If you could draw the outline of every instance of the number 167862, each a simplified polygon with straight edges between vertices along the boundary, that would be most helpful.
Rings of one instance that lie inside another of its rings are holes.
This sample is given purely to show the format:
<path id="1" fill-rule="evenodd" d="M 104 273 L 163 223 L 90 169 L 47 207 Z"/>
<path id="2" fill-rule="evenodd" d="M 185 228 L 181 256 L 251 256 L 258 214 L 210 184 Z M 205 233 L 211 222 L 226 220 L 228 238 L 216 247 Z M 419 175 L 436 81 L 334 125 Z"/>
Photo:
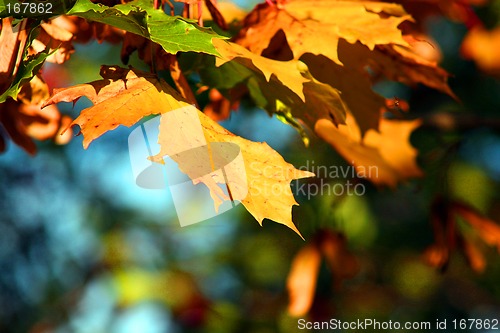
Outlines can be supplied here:
<path id="1" fill-rule="evenodd" d="M 17 3 L 13 4 L 9 3 L 6 4 L 7 14 L 30 14 L 34 15 L 39 14 L 43 15 L 44 14 L 52 14 L 52 10 L 53 4 L 51 3 L 42 3 L 26 2 L 21 3 Z"/>

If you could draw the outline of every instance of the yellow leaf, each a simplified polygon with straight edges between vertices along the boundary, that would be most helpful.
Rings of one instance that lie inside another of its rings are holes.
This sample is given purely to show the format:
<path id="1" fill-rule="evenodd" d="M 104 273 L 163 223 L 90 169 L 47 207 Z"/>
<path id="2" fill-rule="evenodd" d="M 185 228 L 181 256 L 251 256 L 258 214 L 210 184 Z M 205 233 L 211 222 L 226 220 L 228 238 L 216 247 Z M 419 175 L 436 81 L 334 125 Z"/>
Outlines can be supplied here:
<path id="1" fill-rule="evenodd" d="M 324 55 L 341 65 L 337 51 L 338 40 L 342 38 L 351 43 L 360 42 L 371 49 L 380 44 L 391 44 L 408 45 L 397 26 L 404 21 L 412 18 L 406 14 L 401 5 L 378 2 L 358 1 L 312 0 L 291 0 L 282 6 L 270 6 L 263 4 L 256 7 L 246 18 L 244 22 L 245 27 L 240 33 L 236 42 L 259 54 L 268 47 L 272 39 L 280 30 L 284 31 L 287 40 L 295 59 L 299 59 L 304 53 L 312 53 L 318 55 Z"/>
<path id="2" fill-rule="evenodd" d="M 199 111 L 197 113 L 207 146 L 216 143 L 231 143 L 240 148 L 246 175 L 246 179 L 237 180 L 230 184 L 230 191 L 245 207 L 260 224 L 266 218 L 287 226 L 299 234 L 300 233 L 293 223 L 291 214 L 292 206 L 297 204 L 291 191 L 290 180 L 314 176 L 315 175 L 307 171 L 298 170 L 284 160 L 280 154 L 275 151 L 265 143 L 253 142 L 233 134 Z M 161 147 L 160 152 L 151 160 L 162 163 L 164 157 L 168 155 L 178 163 L 180 169 L 195 181 L 204 183 L 209 189 L 214 200 L 227 200 L 230 199 L 221 194 L 219 184 L 224 183 L 224 177 L 216 175 L 216 178 L 204 176 L 198 161 L 200 155 L 187 156 L 187 158 L 180 157 L 176 152 L 184 151 L 188 148 L 193 148 L 192 144 L 199 147 L 201 142 L 188 142 L 192 138 L 183 138 L 172 140 L 171 122 L 163 115 L 160 124 L 159 143 Z M 188 128 L 184 128 L 183 133 L 193 133 L 197 132 L 195 121 L 188 122 L 182 121 L 183 126 L 192 126 Z M 228 161 L 215 161 L 218 155 L 209 153 L 215 165 L 225 165 Z M 233 170 L 233 174 L 244 174 L 237 170 Z M 215 167 L 213 171 L 219 168 Z"/>
<path id="3" fill-rule="evenodd" d="M 251 52 L 239 45 L 234 43 L 231 43 L 221 39 L 213 39 L 213 43 L 217 50 L 221 55 L 221 57 L 216 59 L 216 66 L 220 66 L 229 61 L 234 60 L 248 67 L 260 70 L 265 77 L 267 81 L 271 81 L 273 73 L 279 81 L 295 93 L 304 101 L 305 97 L 303 91 L 303 83 L 310 81 L 304 77 L 303 77 L 300 70 L 303 65 L 307 71 L 307 67 L 296 60 L 288 61 L 280 61 L 272 60 Z"/>
<path id="4" fill-rule="evenodd" d="M 288 307 L 288 312 L 293 316 L 299 317 L 306 315 L 313 303 L 319 269 L 321 261 L 321 254 L 317 246 L 313 243 L 302 248 L 297 254 L 293 260 L 290 272 L 287 279 L 287 287 L 290 299 Z"/>
<path id="5" fill-rule="evenodd" d="M 438 90 L 451 96 L 455 97 L 448 85 L 447 81 L 449 74 L 436 64 L 421 57 L 412 48 L 396 45 L 377 45 L 373 51 L 359 43 L 351 44 L 340 40 L 338 50 L 339 56 L 344 65 L 340 66 L 324 56 L 305 55 L 302 59 L 307 65 L 312 75 L 318 80 L 338 89 L 341 93 L 342 99 L 355 118 L 363 134 L 368 130 L 378 128 L 378 120 L 380 112 L 385 110 L 385 99 L 372 90 L 370 78 L 375 77 L 382 77 L 409 85 L 423 84 L 427 86 Z M 413 43 L 426 43 L 421 40 Z"/>
<path id="6" fill-rule="evenodd" d="M 310 74 L 307 65 L 298 60 L 280 61 L 269 59 L 251 52 L 237 44 L 214 39 L 213 43 L 222 56 L 216 60 L 216 65 L 221 66 L 230 61 L 234 61 L 250 69 L 258 74 L 258 86 L 269 104 L 264 106 L 269 112 L 279 113 L 279 107 L 275 101 L 279 101 L 290 108 L 292 116 L 300 119 L 313 129 L 316 120 L 323 118 L 332 120 L 336 124 L 345 124 L 345 107 L 339 91 L 331 86 L 318 81 Z M 260 79 L 261 73 L 266 81 Z"/>
<path id="7" fill-rule="evenodd" d="M 359 176 L 368 178 L 376 184 L 382 184 L 394 186 L 400 181 L 412 177 L 422 176 L 422 172 L 416 163 L 417 150 L 410 145 L 409 138 L 412 131 L 420 125 L 420 121 L 398 121 L 381 118 L 379 132 L 370 129 L 366 134 L 364 139 L 362 139 L 360 130 L 354 118 L 348 113 L 345 125 L 336 126 L 328 120 L 322 119 L 317 122 L 315 128 L 316 133 L 324 140 L 330 144 L 349 162 L 354 165 Z"/>
<path id="8" fill-rule="evenodd" d="M 48 105 L 64 101 L 68 102 L 76 100 L 82 96 L 88 97 L 95 105 L 84 110 L 71 125 L 79 125 L 84 136 L 84 145 L 85 149 L 92 141 L 108 131 L 114 129 L 120 125 L 131 126 L 145 116 L 163 113 L 184 108 L 194 108 L 166 83 L 153 75 L 136 70 L 102 66 L 101 73 L 104 79 L 56 91 L 52 97 L 44 105 Z M 264 143 L 253 142 L 232 134 L 202 113 L 195 109 L 199 117 L 206 143 L 231 143 L 241 149 L 246 173 L 247 193 L 241 202 L 260 224 L 267 218 L 290 227 L 300 235 L 291 218 L 291 207 L 297 204 L 290 189 L 290 180 L 314 176 L 311 172 L 297 170 L 283 159 L 281 155 Z M 204 183 L 210 189 L 213 199 L 227 200 L 221 193 L 217 183 L 221 183 L 222 179 L 213 179 L 209 177 L 200 178 L 200 170 L 196 168 L 197 164 L 189 165 L 194 159 L 185 161 L 174 154 L 173 158 L 191 179 Z M 186 142 L 190 141 L 189 137 L 175 137 L 169 132 L 161 129 L 167 126 L 163 120 L 160 126 L 159 142 L 161 146 L 160 153 L 152 159 L 161 163 L 164 156 L 185 148 Z M 196 124 L 191 122 L 188 126 L 193 126 L 181 133 L 194 133 Z M 226 161 L 214 160 L 215 164 L 222 164 Z M 212 155 L 212 160 L 217 157 Z"/>
<path id="9" fill-rule="evenodd" d="M 486 72 L 497 75 L 500 73 L 500 28 L 498 27 L 489 31 L 483 28 L 476 28 L 469 31 L 462 43 L 461 50 L 462 54 L 467 58 L 475 61 L 480 69 Z"/>

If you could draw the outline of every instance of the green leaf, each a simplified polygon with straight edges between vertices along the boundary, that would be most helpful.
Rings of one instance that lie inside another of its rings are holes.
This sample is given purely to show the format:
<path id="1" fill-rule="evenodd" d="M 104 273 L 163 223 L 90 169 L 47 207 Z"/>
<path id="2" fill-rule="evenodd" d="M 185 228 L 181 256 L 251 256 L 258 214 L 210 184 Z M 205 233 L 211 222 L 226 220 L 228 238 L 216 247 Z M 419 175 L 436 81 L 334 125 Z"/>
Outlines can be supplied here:
<path id="1" fill-rule="evenodd" d="M 47 50 L 32 56 L 28 56 L 25 60 L 22 61 L 17 72 L 16 76 L 11 85 L 0 97 L 0 103 L 5 102 L 8 97 L 12 97 L 16 100 L 19 93 L 23 84 L 30 81 L 36 74 L 45 61 L 47 57 L 52 54 Z"/>
<path id="2" fill-rule="evenodd" d="M 152 9 L 148 11 L 147 24 L 152 41 L 161 45 L 168 53 L 175 53 L 179 51 L 186 52 L 190 51 L 207 53 L 213 55 L 219 55 L 212 43 L 212 38 L 220 38 L 225 39 L 226 37 L 216 34 L 211 28 L 203 28 L 199 26 L 193 21 L 185 19 L 181 17 L 172 17 L 166 14 L 162 11 Z"/>
<path id="3" fill-rule="evenodd" d="M 149 34 L 145 25 L 145 20 L 146 12 L 138 7 L 129 3 L 125 5 L 118 5 L 113 7 L 109 7 L 99 3 L 95 4 L 87 0 L 77 0 L 75 5 L 67 12 L 67 15 L 74 15 L 88 20 L 107 24 L 139 35 L 144 37 L 149 38 Z"/>
<path id="4" fill-rule="evenodd" d="M 160 9 L 154 9 L 150 1 L 138 0 L 110 7 L 100 4 L 95 4 L 87 0 L 77 0 L 76 4 L 67 14 L 81 17 L 89 20 L 103 23 L 137 34 L 161 45 L 166 52 L 173 54 L 180 52 L 200 52 L 215 55 L 219 55 L 212 43 L 212 38 L 227 38 L 216 33 L 212 29 L 199 27 L 194 21 L 188 20 L 181 17 L 168 15 Z"/>
<path id="5" fill-rule="evenodd" d="M 17 99 L 17 96 L 25 82 L 29 82 L 36 74 L 45 61 L 47 57 L 56 51 L 51 52 L 47 49 L 35 55 L 28 56 L 28 50 L 32 43 L 38 36 L 40 31 L 39 26 L 39 21 L 29 20 L 29 34 L 24 48 L 21 62 L 14 78 L 8 89 L 4 91 L 0 97 L 0 103 L 5 102 L 8 97 L 12 97 L 13 99 Z"/>

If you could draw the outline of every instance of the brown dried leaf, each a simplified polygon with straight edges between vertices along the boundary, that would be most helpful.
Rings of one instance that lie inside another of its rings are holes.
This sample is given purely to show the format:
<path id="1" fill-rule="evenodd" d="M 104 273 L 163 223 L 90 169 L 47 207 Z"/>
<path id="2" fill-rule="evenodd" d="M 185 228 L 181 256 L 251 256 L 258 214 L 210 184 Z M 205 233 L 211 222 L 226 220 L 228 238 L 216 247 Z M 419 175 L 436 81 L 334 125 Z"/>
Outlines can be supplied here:
<path id="1" fill-rule="evenodd" d="M 21 120 L 17 111 L 20 105 L 21 104 L 11 99 L 9 99 L 0 105 L 0 122 L 13 142 L 22 148 L 28 153 L 32 155 L 36 154 L 36 146 L 32 139 L 25 133 L 26 130 L 22 120 Z"/>
<path id="2" fill-rule="evenodd" d="M 452 97 L 456 98 L 448 85 L 448 80 L 449 74 L 434 62 L 425 59 L 413 51 L 413 49 L 408 47 L 397 45 L 378 45 L 375 51 L 368 54 L 365 51 L 363 56 L 371 62 L 369 64 L 371 69 L 382 74 L 388 79 L 410 85 L 415 85 L 419 83 L 447 94 Z"/>
<path id="3" fill-rule="evenodd" d="M 98 42 L 101 43 L 105 41 L 114 44 L 118 43 L 122 41 L 126 31 L 110 26 L 110 25 L 98 22 L 92 22 L 90 27 L 93 32 L 93 38 L 97 39 Z"/>
<path id="4" fill-rule="evenodd" d="M 152 58 L 151 55 L 151 46 L 149 41 L 145 38 L 141 36 L 128 32 L 126 32 L 123 40 L 121 52 L 121 59 L 124 64 L 127 64 L 129 61 L 130 55 L 137 50 L 139 58 L 145 62 L 146 64 L 151 65 Z"/>
<path id="5" fill-rule="evenodd" d="M 50 139 L 55 137 L 59 129 L 60 114 L 56 106 L 53 105 L 43 109 L 40 109 L 40 105 L 28 105 L 22 104 L 19 109 L 20 116 L 18 117 L 21 122 L 26 134 L 32 138 L 42 141 Z"/>

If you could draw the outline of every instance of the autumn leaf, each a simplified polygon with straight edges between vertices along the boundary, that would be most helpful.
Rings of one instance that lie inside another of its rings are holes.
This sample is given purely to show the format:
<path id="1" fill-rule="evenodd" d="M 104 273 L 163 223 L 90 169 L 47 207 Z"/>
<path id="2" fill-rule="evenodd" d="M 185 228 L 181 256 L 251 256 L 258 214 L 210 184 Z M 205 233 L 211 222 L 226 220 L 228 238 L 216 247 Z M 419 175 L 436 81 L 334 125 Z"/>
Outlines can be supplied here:
<path id="1" fill-rule="evenodd" d="M 447 268 L 456 242 L 456 234 L 454 217 L 449 214 L 447 202 L 439 195 L 432 203 L 430 211 L 430 218 L 432 225 L 434 237 L 434 244 L 431 245 L 424 251 L 423 256 L 424 261 L 429 265 L 443 271 Z"/>
<path id="2" fill-rule="evenodd" d="M 221 55 L 216 61 L 216 65 L 219 66 L 231 60 L 238 62 L 248 68 L 261 72 L 269 83 L 273 80 L 278 80 L 285 89 L 281 89 L 275 85 L 269 91 L 270 85 L 260 82 L 262 93 L 269 102 L 280 98 L 283 103 L 288 104 L 294 117 L 299 118 L 306 122 L 312 128 L 316 120 L 323 118 L 329 119 L 333 121 L 337 124 L 343 124 L 345 121 L 345 107 L 342 102 L 339 91 L 332 87 L 316 80 L 309 72 L 307 65 L 300 61 L 295 60 L 285 61 L 278 61 L 269 59 L 255 54 L 236 44 L 220 40 L 216 40 L 214 44 Z M 299 97 L 302 101 L 298 101 L 292 97 L 282 95 L 290 95 L 285 91 L 289 89 Z M 276 112 L 276 103 L 270 103 L 267 109 Z M 274 97 L 271 96 L 270 91 Z"/>
<path id="3" fill-rule="evenodd" d="M 16 97 L 18 90 L 7 91 L 15 85 L 14 81 L 23 57 L 27 40 L 28 29 L 27 28 L 27 20 L 24 20 L 15 26 L 12 26 L 13 19 L 5 18 L 2 21 L 2 28 L 0 32 L 0 44 L 4 46 L 0 50 L 0 93 L 3 93 L 0 97 L 0 103 L 6 100 L 7 96 Z"/>
<path id="4" fill-rule="evenodd" d="M 220 121 L 224 120 L 228 118 L 231 112 L 237 110 L 239 102 L 232 102 L 224 97 L 219 91 L 214 88 L 210 90 L 209 95 L 209 99 L 210 103 L 203 109 L 203 113 L 210 117 L 212 119 L 216 121 Z"/>
<path id="5" fill-rule="evenodd" d="M 216 1 L 214 0 L 207 0 L 202 2 L 202 6 L 203 5 L 207 8 L 209 13 L 210 13 L 212 20 L 223 30 L 228 30 L 228 25 L 224 17 L 221 12 L 220 12 Z"/>
<path id="6" fill-rule="evenodd" d="M 311 53 L 328 57 L 338 64 L 342 64 L 338 56 L 337 48 L 339 39 L 343 38 L 350 43 L 360 42 L 372 50 L 378 44 L 389 44 L 408 45 L 398 28 L 399 24 L 411 18 L 400 5 L 379 2 L 357 1 L 308 0 L 291 0 L 280 6 L 269 6 L 265 4 L 258 5 L 244 20 L 244 27 L 234 41 L 255 53 L 260 54 L 269 46 L 272 39 L 278 32 L 283 31 L 293 54 L 293 59 L 298 59 L 305 53 Z"/>
<path id="7" fill-rule="evenodd" d="M 183 100 L 179 94 L 163 81 L 157 79 L 151 74 L 132 69 L 128 70 L 117 67 L 102 67 L 101 73 L 103 80 L 64 89 L 55 90 L 54 94 L 44 105 L 49 105 L 63 101 L 67 102 L 74 101 L 83 96 L 88 97 L 95 105 L 82 111 L 80 115 L 71 125 L 78 124 L 84 137 L 83 143 L 85 148 L 96 138 L 120 125 L 131 126 L 145 116 L 155 114 L 165 113 L 170 111 L 192 106 Z M 241 149 L 247 176 L 248 194 L 241 202 L 260 224 L 267 218 L 287 226 L 300 234 L 291 220 L 291 207 L 297 204 L 290 189 L 290 180 L 313 176 L 310 172 L 297 170 L 266 144 L 248 141 L 229 132 L 202 113 L 198 111 L 204 134 L 208 143 L 216 143 L 227 142 L 235 144 Z M 159 140 L 162 151 L 153 159 L 159 163 L 175 143 L 169 133 L 161 130 Z M 211 190 L 215 191 L 216 184 L 207 184 Z M 180 165 L 181 171 L 189 167 Z"/>
<path id="8" fill-rule="evenodd" d="M 359 265 L 357 259 L 351 254 L 347 248 L 347 243 L 344 235 L 340 233 L 336 233 L 327 229 L 318 231 L 315 235 L 312 242 L 301 248 L 294 258 L 291 267 L 287 280 L 287 286 L 289 297 L 288 312 L 293 316 L 299 317 L 304 316 L 308 313 L 313 304 L 321 259 L 324 258 L 333 278 L 334 285 L 338 290 L 344 280 L 354 277 L 359 270 Z"/>
<path id="9" fill-rule="evenodd" d="M 260 71 L 268 82 L 271 80 L 273 75 L 280 83 L 285 85 L 303 100 L 305 100 L 303 89 L 303 83 L 310 81 L 301 74 L 301 69 L 306 71 L 308 67 L 303 68 L 299 61 L 294 60 L 285 62 L 281 61 L 272 60 L 251 52 L 239 45 L 221 40 L 214 40 L 213 42 L 221 56 L 216 58 L 216 66 L 218 67 L 232 60 L 234 60 L 248 68 L 255 70 Z"/>
<path id="10" fill-rule="evenodd" d="M 496 28 L 489 31 L 483 28 L 477 28 L 470 30 L 462 42 L 461 51 L 462 55 L 467 59 L 470 59 L 475 61 L 479 68 L 485 72 L 497 75 L 500 73 L 500 28 Z"/>
<path id="11" fill-rule="evenodd" d="M 370 179 L 376 183 L 393 186 L 399 181 L 409 178 L 421 176 L 421 172 L 415 161 L 417 151 L 409 145 L 408 138 L 419 122 L 400 122 L 381 119 L 379 115 L 387 111 L 386 100 L 381 96 L 373 92 L 366 68 L 368 65 L 373 76 L 383 75 L 389 79 L 412 85 L 420 83 L 454 96 L 447 83 L 448 74 L 435 64 L 420 57 L 407 47 L 380 45 L 371 51 L 360 43 L 350 44 L 342 40 L 339 44 L 339 55 L 345 66 L 340 66 L 324 56 L 305 55 L 302 59 L 308 66 L 312 75 L 320 81 L 338 89 L 342 92 L 341 97 L 351 115 L 347 122 L 348 126 L 352 128 L 349 133 L 342 125 L 339 129 L 325 121 L 315 125 L 315 130 L 318 135 L 333 146 L 347 161 L 361 169 L 371 166 L 378 166 L 378 180 Z M 383 138 L 396 135 L 393 141 Z M 399 128 L 400 134 L 396 134 L 395 128 Z M 345 133 L 338 136 L 339 131 Z M 366 136 L 362 142 L 362 136 Z M 380 132 L 380 137 L 376 130 Z"/>
<path id="12" fill-rule="evenodd" d="M 355 256 L 349 251 L 346 237 L 340 233 L 335 233 L 329 230 L 322 230 L 318 235 L 320 248 L 322 253 L 325 258 L 327 264 L 335 278 L 335 285 L 338 289 L 345 279 L 353 278 L 359 272 L 359 263 Z"/>
<path id="13" fill-rule="evenodd" d="M 350 163 L 354 165 L 359 175 L 368 178 L 376 184 L 394 186 L 399 182 L 408 178 L 422 176 L 422 172 L 416 162 L 417 150 L 410 145 L 409 138 L 411 132 L 421 124 L 419 120 L 410 121 L 392 120 L 380 118 L 379 132 L 370 129 L 362 139 L 360 130 L 353 116 L 347 113 L 346 125 L 336 126 L 328 120 L 322 119 L 316 122 L 315 131 L 320 137 L 331 145 Z"/>
<path id="14" fill-rule="evenodd" d="M 369 61 L 370 69 L 377 73 L 380 73 L 390 80 L 403 83 L 410 86 L 418 84 L 422 84 L 446 94 L 456 99 L 456 97 L 448 85 L 448 80 L 449 74 L 441 68 L 435 62 L 426 60 L 421 56 L 414 52 L 413 48 L 397 45 L 378 45 L 375 50 L 369 54 L 364 50 L 366 52 L 361 52 L 360 56 Z M 414 43 L 425 43 L 425 41 L 414 41 Z"/>
<path id="15" fill-rule="evenodd" d="M 371 88 L 372 84 L 371 77 L 382 77 L 410 85 L 423 84 L 454 97 L 453 93 L 448 86 L 447 81 L 449 74 L 434 63 L 423 58 L 414 53 L 412 49 L 400 46 L 388 45 L 377 46 L 374 50 L 370 50 L 366 47 L 358 43 L 350 44 L 344 41 L 339 41 L 339 56 L 345 66 L 340 66 L 324 56 L 314 56 L 310 54 L 305 55 L 302 59 L 307 65 L 312 75 L 318 80 L 338 89 L 341 93 L 341 98 L 356 120 L 363 134 L 370 129 L 377 129 L 380 112 L 387 110 L 385 98 L 374 92 Z"/>
<path id="16" fill-rule="evenodd" d="M 345 107 L 338 90 L 315 79 L 309 72 L 308 68 L 303 62 L 295 60 L 285 61 L 272 60 L 255 54 L 236 44 L 220 40 L 214 40 L 214 44 L 221 55 L 215 62 L 219 68 L 213 68 L 214 62 L 210 59 L 202 59 L 198 67 L 192 70 L 198 70 L 203 82 L 209 86 L 217 86 L 219 90 L 227 91 L 227 97 L 241 94 L 241 86 L 245 85 L 256 105 L 268 111 L 270 115 L 275 114 L 282 120 L 295 127 L 303 136 L 306 141 L 303 125 L 296 120 L 300 119 L 312 129 L 317 119 L 326 118 L 337 124 L 343 124 L 345 120 Z"/>
<path id="17" fill-rule="evenodd" d="M 75 101 L 84 96 L 90 99 L 95 105 L 83 110 L 80 115 L 70 126 L 79 125 L 84 138 L 83 144 L 86 149 L 92 141 L 108 131 L 116 128 L 120 125 L 131 126 L 144 117 L 169 111 L 179 107 L 178 97 L 181 98 L 175 90 L 163 81 L 159 81 L 155 75 L 135 70 L 129 70 L 118 67 L 101 66 L 101 76 L 105 79 L 62 89 L 54 89 L 52 97 L 45 102 L 44 106 L 58 103 Z"/>
<path id="18" fill-rule="evenodd" d="M 457 22 L 464 23 L 469 28 L 482 24 L 479 19 L 472 6 L 482 6 L 488 3 L 488 0 L 414 0 L 412 1 L 398 0 L 393 2 L 401 3 L 407 12 L 411 14 L 415 21 L 418 29 L 425 30 L 425 26 L 428 19 L 437 16 L 443 16 Z"/>
<path id="19" fill-rule="evenodd" d="M 41 24 L 41 31 L 35 40 L 34 39 L 30 46 L 30 54 L 36 54 L 47 50 L 51 55 L 46 60 L 53 63 L 61 64 L 68 60 L 70 56 L 74 51 L 74 48 L 72 44 L 73 34 L 65 28 L 66 22 L 62 17 L 60 17 Z"/>
<path id="20" fill-rule="evenodd" d="M 45 140 L 52 139 L 58 144 L 65 144 L 72 138 L 69 132 L 64 136 L 60 136 L 61 127 L 68 124 L 69 117 L 61 115 L 57 107 L 53 105 L 47 108 L 41 109 L 42 100 L 48 98 L 48 86 L 36 75 L 32 80 L 23 86 L 18 96 L 18 100 L 9 99 L 0 105 L 0 123 L 14 143 L 21 147 L 27 152 L 33 155 L 36 153 L 36 146 L 34 140 Z"/>
<path id="21" fill-rule="evenodd" d="M 29 56 L 21 62 L 18 70 L 14 80 L 11 85 L 0 97 L 0 103 L 4 102 L 8 97 L 16 98 L 22 87 L 25 83 L 29 82 L 38 71 L 43 64 L 46 59 L 51 54 L 47 52 L 42 52 L 38 54 L 33 56 Z"/>
<path id="22" fill-rule="evenodd" d="M 475 272 L 480 273 L 484 272 L 487 264 L 485 258 L 483 254 L 475 243 L 471 240 L 464 237 L 460 237 L 461 241 L 459 245 L 461 245 L 463 253 L 469 264 L 469 265 Z"/>
<path id="23" fill-rule="evenodd" d="M 297 205 L 290 188 L 290 180 L 314 176 L 309 172 L 296 169 L 265 143 L 253 142 L 237 136 L 226 130 L 204 114 L 198 111 L 199 118 L 205 139 L 208 145 L 215 143 L 232 143 L 240 147 L 246 174 L 247 193 L 241 202 L 254 218 L 262 225 L 262 221 L 266 218 L 289 227 L 300 235 L 291 218 L 291 209 L 293 205 Z M 190 172 L 193 160 L 181 161 L 171 154 L 183 149 L 182 140 L 172 140 L 170 132 L 165 130 L 170 127 L 168 121 L 164 120 L 163 116 L 160 122 L 160 132 L 158 141 L 161 147 L 160 152 L 151 159 L 156 162 L 163 162 L 164 157 L 168 155 L 179 163 L 179 168 L 187 174 L 194 180 L 205 183 L 212 193 L 212 197 L 221 197 L 216 193 L 220 191 L 218 185 L 209 177 L 192 176 L 195 171 Z M 243 187 L 240 181 L 236 186 Z M 237 193 L 232 187 L 230 192 Z M 215 159 L 215 154 L 210 158 Z"/>
<path id="24" fill-rule="evenodd" d="M 299 317 L 306 315 L 312 305 L 314 298 L 321 259 L 321 253 L 317 245 L 313 243 L 303 247 L 296 255 L 293 260 L 291 268 L 287 280 L 287 288 L 290 300 L 288 307 L 288 312 L 293 316 Z"/>
<path id="25" fill-rule="evenodd" d="M 305 62 L 314 78 L 340 91 L 342 100 L 355 117 L 363 134 L 370 129 L 377 129 L 379 114 L 385 107 L 385 99 L 371 90 L 372 78 L 383 77 L 410 85 L 423 84 L 454 96 L 447 84 L 448 74 L 434 63 L 424 59 L 413 50 L 409 41 L 414 44 L 415 40 L 402 35 L 398 25 L 409 18 L 401 5 L 376 2 L 350 1 L 323 1 L 295 1 L 285 2 L 280 6 L 259 6 L 244 20 L 245 27 L 234 41 L 256 53 L 287 61 L 291 57 Z"/>
<path id="26" fill-rule="evenodd" d="M 431 218 L 434 233 L 435 243 L 427 248 L 424 254 L 424 259 L 430 265 L 442 269 L 446 268 L 452 253 L 457 247 L 463 254 L 467 260 L 471 268 L 478 273 L 482 273 L 486 267 L 486 260 L 479 246 L 479 238 L 488 245 L 493 246 L 500 252 L 500 226 L 496 223 L 468 205 L 464 203 L 456 201 L 449 201 L 441 197 L 437 197 L 434 202 L 431 208 Z M 463 218 L 472 228 L 472 230 L 457 227 L 457 217 Z"/>
<path id="27" fill-rule="evenodd" d="M 54 139 L 58 143 L 64 144 L 68 142 L 71 136 L 54 138 L 59 133 L 63 120 L 67 122 L 68 117 L 61 117 L 58 109 L 54 106 L 41 110 L 42 100 L 48 97 L 48 86 L 40 77 L 35 75 L 44 62 L 50 55 L 48 51 L 44 49 L 39 53 L 29 55 L 28 49 L 32 46 L 34 37 L 33 33 L 29 34 L 28 20 L 23 20 L 13 28 L 11 24 L 12 19 L 3 19 L 0 37 L 0 44 L 8 46 L 2 48 L 0 52 L 0 87 L 2 94 L 0 98 L 0 123 L 5 130 L 7 136 L 15 143 L 32 155 L 36 153 L 36 146 L 34 140 L 41 140 Z M 6 138 L 2 137 L 1 144 L 5 149 Z"/>
<path id="28" fill-rule="evenodd" d="M 2 27 L 0 34 L 0 44 L 2 47 L 0 50 L 0 92 L 4 92 L 9 86 L 18 69 L 24 50 L 25 42 L 26 44 L 27 31 L 26 27 L 27 21 L 24 21 L 18 24 L 14 27 L 12 25 L 12 19 L 6 19 L 1 20 Z"/>
<path id="29" fill-rule="evenodd" d="M 451 211 L 459 215 L 467 221 L 474 229 L 485 243 L 491 246 L 495 246 L 500 254 L 500 226 L 492 220 L 488 218 L 466 204 L 455 202 L 451 206 Z"/>

